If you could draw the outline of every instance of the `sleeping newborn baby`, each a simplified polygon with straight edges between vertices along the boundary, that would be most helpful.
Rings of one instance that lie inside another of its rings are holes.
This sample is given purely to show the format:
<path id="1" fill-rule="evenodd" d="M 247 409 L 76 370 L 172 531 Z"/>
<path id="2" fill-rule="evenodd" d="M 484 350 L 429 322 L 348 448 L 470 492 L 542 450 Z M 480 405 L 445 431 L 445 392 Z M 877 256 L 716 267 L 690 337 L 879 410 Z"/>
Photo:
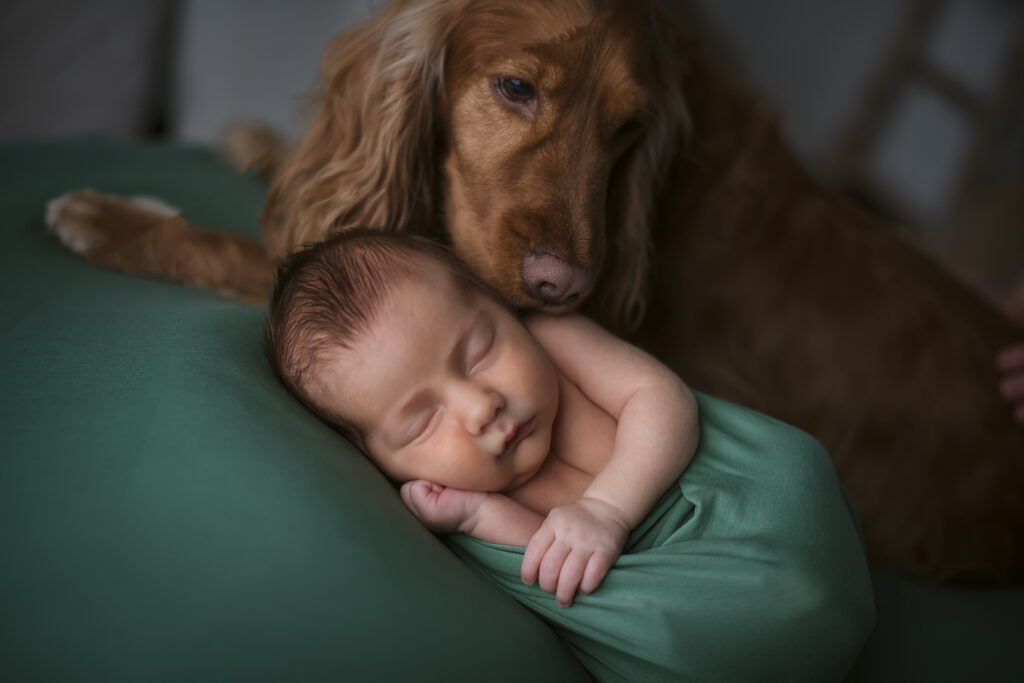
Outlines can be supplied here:
<path id="1" fill-rule="evenodd" d="M 679 377 L 649 355 L 611 335 L 585 317 L 533 315 L 521 320 L 460 262 L 433 241 L 401 233 L 350 230 L 293 256 L 281 271 L 267 321 L 268 350 L 278 376 L 298 399 L 355 443 L 400 489 L 401 498 L 423 525 L 442 535 L 466 562 L 554 625 L 597 679 L 749 678 L 742 671 L 756 657 L 758 679 L 842 677 L 869 631 L 873 617 L 870 587 L 856 525 L 824 451 L 809 436 L 764 416 L 691 392 Z M 827 632 L 828 647 L 808 646 Z M 791 656 L 796 642 L 804 656 Z"/>

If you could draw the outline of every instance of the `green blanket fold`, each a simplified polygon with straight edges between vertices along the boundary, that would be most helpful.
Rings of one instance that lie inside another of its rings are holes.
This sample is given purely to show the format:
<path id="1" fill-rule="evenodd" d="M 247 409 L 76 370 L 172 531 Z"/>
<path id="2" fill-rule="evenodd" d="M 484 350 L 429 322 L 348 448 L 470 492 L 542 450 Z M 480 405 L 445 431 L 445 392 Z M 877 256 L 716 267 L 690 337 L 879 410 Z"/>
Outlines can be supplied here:
<path id="1" fill-rule="evenodd" d="M 697 454 L 686 473 L 667 491 L 628 540 L 626 550 L 599 589 L 589 596 L 579 595 L 571 608 L 559 608 L 552 596 L 522 583 L 519 573 L 523 549 L 486 543 L 463 535 L 449 536 L 449 544 L 464 561 L 549 622 L 570 645 L 589 671 L 600 681 L 808 681 L 841 680 L 851 667 L 875 624 L 872 588 L 857 524 L 824 449 L 809 435 L 761 414 L 700 394 L 701 439 Z"/>

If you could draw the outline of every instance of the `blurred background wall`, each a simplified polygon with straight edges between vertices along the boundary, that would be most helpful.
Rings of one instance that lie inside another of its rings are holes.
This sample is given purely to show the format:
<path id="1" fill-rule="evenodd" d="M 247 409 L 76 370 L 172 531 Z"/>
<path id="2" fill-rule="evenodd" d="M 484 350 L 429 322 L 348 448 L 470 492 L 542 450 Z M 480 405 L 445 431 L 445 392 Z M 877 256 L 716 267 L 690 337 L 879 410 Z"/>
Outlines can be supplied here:
<path id="1" fill-rule="evenodd" d="M 1024 5 L 1018 0 L 679 0 L 667 3 L 675 13 L 702 29 L 711 49 L 777 107 L 784 132 L 810 169 L 824 182 L 844 191 L 936 256 L 984 292 L 996 298 L 1024 274 Z M 342 29 L 370 15 L 378 3 L 368 0 L 4 0 L 0 5 L 0 140 L 94 133 L 215 145 L 227 124 L 238 119 L 262 120 L 297 138 L 306 123 L 301 107 L 313 85 L 324 44 Z"/>

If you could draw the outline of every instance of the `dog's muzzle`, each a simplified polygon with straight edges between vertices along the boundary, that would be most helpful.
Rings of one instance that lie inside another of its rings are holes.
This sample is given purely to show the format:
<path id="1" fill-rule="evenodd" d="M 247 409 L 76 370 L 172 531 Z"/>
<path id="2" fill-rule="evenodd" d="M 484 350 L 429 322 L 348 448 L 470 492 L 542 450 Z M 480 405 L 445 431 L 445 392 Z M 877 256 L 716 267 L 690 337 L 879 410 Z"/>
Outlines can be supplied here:
<path id="1" fill-rule="evenodd" d="M 560 307 L 575 304 L 588 294 L 593 283 L 593 269 L 584 268 L 570 264 L 567 259 L 546 251 L 532 250 L 525 257 L 523 263 L 523 280 L 528 293 L 544 306 Z"/>

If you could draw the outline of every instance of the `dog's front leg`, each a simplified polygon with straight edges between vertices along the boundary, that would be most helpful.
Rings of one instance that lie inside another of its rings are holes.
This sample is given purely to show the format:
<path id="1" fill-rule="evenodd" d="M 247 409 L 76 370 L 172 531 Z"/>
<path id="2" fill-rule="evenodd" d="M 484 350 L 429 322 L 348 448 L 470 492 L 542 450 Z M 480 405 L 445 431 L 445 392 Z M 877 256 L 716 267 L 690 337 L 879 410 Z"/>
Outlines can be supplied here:
<path id="1" fill-rule="evenodd" d="M 259 305 L 265 305 L 274 282 L 276 261 L 262 245 L 240 234 L 210 231 L 187 223 L 175 209 L 156 200 L 107 196 L 88 189 L 69 193 L 53 200 L 47 205 L 46 220 L 49 227 L 69 249 L 86 257 L 91 263 L 125 272 L 179 281 Z"/>

